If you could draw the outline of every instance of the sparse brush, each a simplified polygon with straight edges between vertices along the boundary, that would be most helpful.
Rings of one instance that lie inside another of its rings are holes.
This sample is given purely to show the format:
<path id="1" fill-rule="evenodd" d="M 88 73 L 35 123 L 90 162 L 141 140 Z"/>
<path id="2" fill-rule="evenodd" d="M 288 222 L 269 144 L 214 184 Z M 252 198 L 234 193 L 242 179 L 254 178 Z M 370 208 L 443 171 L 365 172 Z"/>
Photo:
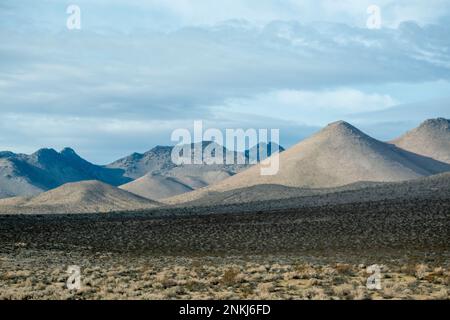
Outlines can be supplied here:
<path id="1" fill-rule="evenodd" d="M 354 295 L 354 288 L 352 285 L 348 284 L 341 284 L 343 285 L 335 286 L 333 289 L 334 293 L 338 298 L 343 299 L 352 299 Z"/>
<path id="2" fill-rule="evenodd" d="M 436 298 L 438 300 L 448 300 L 450 299 L 449 294 L 449 290 L 444 288 L 442 289 L 438 292 L 437 291 Z"/>
<path id="3" fill-rule="evenodd" d="M 420 280 L 424 279 L 427 275 L 427 273 L 429 270 L 428 266 L 424 264 L 420 264 L 416 266 L 416 270 L 415 274 L 416 278 Z"/>
<path id="4" fill-rule="evenodd" d="M 347 275 L 353 275 L 354 273 L 353 266 L 348 264 L 336 264 L 335 268 L 338 273 L 340 274 Z"/>
<path id="5" fill-rule="evenodd" d="M 230 268 L 226 270 L 225 271 L 221 279 L 221 283 L 226 286 L 231 286 L 237 283 L 237 277 L 239 273 L 238 269 Z"/>

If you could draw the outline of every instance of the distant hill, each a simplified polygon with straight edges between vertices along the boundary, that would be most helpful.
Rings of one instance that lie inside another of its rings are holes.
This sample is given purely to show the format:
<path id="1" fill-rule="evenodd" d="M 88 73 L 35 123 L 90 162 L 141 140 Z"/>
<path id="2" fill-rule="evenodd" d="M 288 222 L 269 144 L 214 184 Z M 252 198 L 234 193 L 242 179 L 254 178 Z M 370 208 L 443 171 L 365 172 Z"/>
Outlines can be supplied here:
<path id="1" fill-rule="evenodd" d="M 59 153 L 53 149 L 41 149 L 31 155 L 17 154 L 10 152 L 0 152 L 0 198 L 19 196 L 31 196 L 57 187 L 69 182 L 73 182 L 89 180 L 98 180 L 116 186 L 129 182 L 131 179 L 124 176 L 123 170 L 107 168 L 93 164 L 83 159 L 73 150 L 69 148 L 66 148 Z"/>
<path id="2" fill-rule="evenodd" d="M 76 213 L 99 213 L 115 211 L 128 211 L 152 208 L 159 205 L 157 202 L 147 199 L 98 181 L 82 181 L 84 182 L 69 183 L 33 197 L 19 197 L 4 199 L 0 200 L 0 213 L 14 214 L 15 213 L 40 213 L 38 214 L 53 213 L 69 214 Z"/>
<path id="3" fill-rule="evenodd" d="M 185 167 L 190 169 L 199 168 L 208 171 L 215 170 L 213 171 L 222 170 L 234 174 L 249 167 L 247 158 L 251 149 L 242 153 L 231 151 L 222 146 L 210 141 L 206 141 L 198 143 L 191 144 L 191 155 L 192 163 L 194 160 L 194 149 L 198 147 L 202 154 L 207 149 L 206 155 L 210 151 L 222 149 L 223 159 L 223 164 L 212 165 L 206 164 L 205 158 L 202 164 L 180 165 L 173 164 L 171 156 L 174 147 L 168 146 L 158 146 L 145 153 L 133 153 L 106 166 L 109 168 L 120 169 L 124 170 L 126 176 L 135 179 L 142 177 L 147 174 L 166 174 L 175 168 Z M 270 143 L 269 144 L 261 143 L 261 150 L 266 150 L 269 145 L 269 155 L 274 150 L 278 150 L 278 145 Z M 241 158 L 245 162 L 242 164 L 236 164 L 236 162 L 229 164 L 225 163 L 227 155 L 233 159 Z M 260 149 L 259 145 L 252 148 Z M 284 150 L 281 146 L 279 150 Z"/>
<path id="4" fill-rule="evenodd" d="M 409 152 L 387 143 L 382 142 L 372 138 L 346 122 L 340 121 L 331 124 L 316 134 L 280 154 L 280 168 L 278 174 L 271 176 L 261 176 L 260 171 L 260 165 L 256 165 L 221 182 L 209 187 L 165 200 L 169 203 L 181 203 L 196 200 L 211 192 L 220 192 L 260 185 L 277 185 L 301 188 L 326 188 L 337 187 L 361 181 L 388 182 L 409 180 L 450 171 L 450 165 Z"/>
<path id="5" fill-rule="evenodd" d="M 120 186 L 121 189 L 131 192 L 135 194 L 146 198 L 161 199 L 189 192 L 194 190 L 193 188 L 185 184 L 177 179 L 173 177 L 169 177 L 158 175 L 148 174 L 127 184 Z"/>
<path id="6" fill-rule="evenodd" d="M 398 138 L 392 141 L 392 143 L 401 148 L 409 151 L 418 154 L 440 161 L 450 164 L 450 120 L 442 118 L 431 119 L 424 122 L 418 127 L 410 131 Z"/>
<path id="7" fill-rule="evenodd" d="M 215 147 L 223 149 L 224 159 L 229 155 L 233 160 L 240 157 L 244 160 L 244 164 L 217 164 L 211 165 L 205 164 L 177 165 L 172 162 L 171 156 L 173 147 L 167 146 L 158 146 L 143 154 L 136 153 L 116 161 L 106 166 L 101 166 L 93 164 L 80 157 L 73 149 L 66 148 L 59 152 L 52 149 L 41 149 L 30 155 L 13 153 L 8 151 L 0 152 L 0 199 L 9 197 L 22 196 L 32 196 L 58 187 L 66 183 L 93 180 L 101 181 L 114 186 L 125 185 L 123 189 L 138 190 L 145 190 L 139 184 L 143 181 L 156 180 L 165 182 L 165 186 L 160 186 L 165 190 L 150 189 L 144 193 L 149 199 L 156 199 L 160 196 L 168 197 L 179 194 L 181 185 L 186 190 L 195 190 L 218 182 L 250 167 L 244 153 L 232 152 L 223 147 L 211 142 L 205 142 L 198 144 L 192 144 L 192 159 L 194 155 L 194 148 L 198 147 L 202 150 Z M 180 181 L 178 186 L 174 185 L 172 181 Z M 147 177 L 134 182 L 135 179 L 143 178 Z M 169 188 L 170 184 L 174 189 Z"/>
<path id="8" fill-rule="evenodd" d="M 186 212 L 205 213 L 211 212 L 222 213 L 235 213 L 262 211 L 285 210 L 308 207 L 313 207 L 355 203 L 374 202 L 390 200 L 403 200 L 410 201 L 424 199 L 438 199 L 446 201 L 450 200 L 450 172 L 440 174 L 407 181 L 391 182 L 359 182 L 341 187 L 313 189 L 288 187 L 277 185 L 260 185 L 221 192 L 209 192 L 197 200 L 180 205 L 181 211 L 192 208 Z M 172 207 L 172 212 L 176 212 L 179 207 Z"/>
<path id="9" fill-rule="evenodd" d="M 285 151 L 285 149 L 277 144 L 272 142 L 268 142 L 270 143 L 260 143 L 253 147 L 245 151 L 245 154 L 246 158 L 251 159 L 255 159 L 259 162 L 260 161 L 262 161 L 271 156 L 275 153 Z M 254 155 L 256 155 L 256 158 L 254 158 Z"/>
<path id="10" fill-rule="evenodd" d="M 148 198 L 157 200 L 173 196 L 208 186 L 219 182 L 247 169 L 251 166 L 246 156 L 249 151 L 242 153 L 229 151 L 224 147 L 214 143 L 204 142 L 191 145 L 191 155 L 192 163 L 194 160 L 194 149 L 199 148 L 202 152 L 206 150 L 206 155 L 211 154 L 215 157 L 215 151 L 221 150 L 223 157 L 223 164 L 207 164 L 211 157 L 206 157 L 201 164 L 191 164 L 175 165 L 172 161 L 171 156 L 173 147 L 157 147 L 143 154 L 134 154 L 110 164 L 108 168 L 119 168 L 125 171 L 127 176 L 137 179 L 120 187 L 121 188 Z M 227 156 L 232 159 L 242 158 L 243 164 L 236 164 L 236 160 L 231 164 L 226 163 Z M 273 145 L 269 144 L 269 154 L 274 150 L 278 150 L 278 145 Z M 264 144 L 261 148 L 267 148 L 268 145 Z"/>
<path id="11" fill-rule="evenodd" d="M 114 169 L 119 169 L 124 171 L 124 175 L 134 180 L 143 176 L 149 173 L 163 172 L 171 169 L 175 167 L 171 160 L 171 155 L 173 147 L 167 146 L 158 146 L 145 153 L 134 153 L 126 157 L 120 159 L 106 166 L 107 168 Z"/>

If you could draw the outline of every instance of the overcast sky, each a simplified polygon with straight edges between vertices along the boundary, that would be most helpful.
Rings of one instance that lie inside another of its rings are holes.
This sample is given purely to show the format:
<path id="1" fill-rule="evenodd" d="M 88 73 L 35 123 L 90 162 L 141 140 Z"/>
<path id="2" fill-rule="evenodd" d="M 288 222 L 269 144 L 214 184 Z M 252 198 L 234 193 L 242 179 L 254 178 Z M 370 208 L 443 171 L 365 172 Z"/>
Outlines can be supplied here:
<path id="1" fill-rule="evenodd" d="M 0 6 L 0 150 L 30 153 L 41 147 L 62 148 L 69 145 L 90 161 L 104 164 L 133 152 L 143 152 L 159 144 L 171 144 L 170 133 L 177 128 L 192 128 L 194 120 L 204 120 L 206 127 L 229 128 L 280 128 L 281 144 L 289 147 L 333 120 L 347 120 L 379 139 L 388 140 L 432 117 L 450 117 L 450 0 L 257 0 L 122 0 L 66 0 L 1 0 Z M 72 4 L 78 5 L 81 11 L 81 30 L 68 30 L 66 8 Z M 367 8 L 374 3 L 381 9 L 381 29 L 369 29 Z"/>

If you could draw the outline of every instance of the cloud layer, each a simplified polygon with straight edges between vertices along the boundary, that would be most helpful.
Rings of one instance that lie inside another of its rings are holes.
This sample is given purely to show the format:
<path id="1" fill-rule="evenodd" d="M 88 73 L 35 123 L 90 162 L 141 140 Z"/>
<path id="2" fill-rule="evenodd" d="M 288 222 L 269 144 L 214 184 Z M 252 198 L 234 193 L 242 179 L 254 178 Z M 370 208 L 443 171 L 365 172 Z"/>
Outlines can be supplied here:
<path id="1" fill-rule="evenodd" d="M 229 1 L 219 4 L 209 1 L 114 1 L 97 1 L 93 4 L 84 0 L 78 2 L 82 10 L 82 29 L 76 32 L 65 29 L 65 7 L 53 1 L 43 1 L 33 7 L 11 1 L 0 6 L 0 94 L 0 148 L 28 152 L 39 146 L 73 146 L 92 159 L 104 162 L 112 160 L 121 152 L 142 151 L 158 143 L 167 143 L 171 130 L 191 124 L 194 119 L 203 119 L 215 127 L 279 127 L 285 128 L 287 144 L 292 143 L 326 122 L 358 113 L 382 110 L 403 102 L 405 95 L 386 89 L 389 85 L 421 87 L 422 83 L 442 82 L 447 89 L 450 78 L 450 24 L 445 23 L 449 13 L 444 1 L 430 1 L 425 7 L 422 1 L 379 1 L 385 27 L 380 30 L 365 29 L 366 9 L 371 1 L 260 1 L 257 6 L 251 1 Z M 430 97 L 429 89 L 422 95 Z"/>

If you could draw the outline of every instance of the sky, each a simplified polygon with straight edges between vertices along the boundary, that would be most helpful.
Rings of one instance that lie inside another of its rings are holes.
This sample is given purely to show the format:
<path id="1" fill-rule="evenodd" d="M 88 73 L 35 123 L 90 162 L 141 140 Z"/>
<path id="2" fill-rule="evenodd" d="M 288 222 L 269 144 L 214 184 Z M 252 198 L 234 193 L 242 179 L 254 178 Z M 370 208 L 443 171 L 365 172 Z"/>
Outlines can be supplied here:
<path id="1" fill-rule="evenodd" d="M 92 162 L 105 164 L 134 152 L 144 152 L 157 145 L 175 144 L 170 140 L 172 131 L 181 128 L 192 129 L 194 120 L 203 120 L 205 128 L 280 129 L 281 144 L 288 148 L 333 121 L 346 120 L 379 140 L 391 140 L 429 118 L 450 117 L 450 0 L 264 0 L 122 0 L 1 0 L 0 6 L 0 149 L 29 154 L 44 146 L 59 149 L 70 147 Z M 80 29 L 69 29 L 66 22 L 73 22 L 73 12 L 66 9 L 75 4 L 80 10 Z M 379 24 L 373 29 L 373 11 L 367 9 L 374 5 L 379 9 Z"/>

